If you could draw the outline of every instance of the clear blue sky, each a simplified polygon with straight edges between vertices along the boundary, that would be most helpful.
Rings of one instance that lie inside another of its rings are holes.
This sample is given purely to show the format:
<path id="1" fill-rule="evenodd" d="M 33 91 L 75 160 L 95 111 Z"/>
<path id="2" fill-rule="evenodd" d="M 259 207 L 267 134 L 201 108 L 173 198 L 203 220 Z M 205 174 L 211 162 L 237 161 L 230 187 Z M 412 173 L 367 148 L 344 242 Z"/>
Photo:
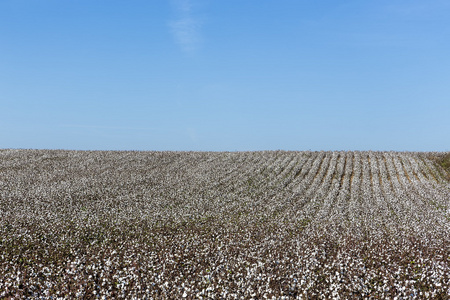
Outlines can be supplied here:
<path id="1" fill-rule="evenodd" d="M 203 150 L 225 151 L 244 150 L 379 150 L 450 151 L 450 1 L 420 0 L 335 1 L 285 0 L 150 0 L 38 0 L 0 0 L 0 148 L 90 149 L 105 150 Z"/>

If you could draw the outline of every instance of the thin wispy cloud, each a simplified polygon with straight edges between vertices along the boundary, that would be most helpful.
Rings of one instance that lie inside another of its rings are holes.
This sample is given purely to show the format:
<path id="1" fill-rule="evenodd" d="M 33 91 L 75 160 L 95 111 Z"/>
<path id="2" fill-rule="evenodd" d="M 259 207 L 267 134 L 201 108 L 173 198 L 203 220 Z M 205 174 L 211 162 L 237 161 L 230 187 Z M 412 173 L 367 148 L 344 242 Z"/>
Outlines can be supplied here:
<path id="1" fill-rule="evenodd" d="M 200 31 L 201 23 L 199 19 L 194 16 L 192 6 L 193 8 L 193 2 L 190 0 L 175 0 L 171 2 L 176 12 L 177 18 L 169 22 L 169 26 L 175 40 L 179 45 L 183 51 L 188 52 L 192 52 L 197 49 L 200 43 Z"/>
<path id="2" fill-rule="evenodd" d="M 197 132 L 195 128 L 190 127 L 188 128 L 187 129 L 187 133 L 189 137 L 192 142 L 196 142 L 198 141 L 198 137 Z"/>
<path id="3" fill-rule="evenodd" d="M 446 16 L 450 8 L 450 3 L 446 0 L 440 0 L 436 1 L 414 1 L 403 3 L 391 3 L 386 7 L 388 12 L 404 17 L 417 18 L 435 18 L 439 16 Z"/>
<path id="4" fill-rule="evenodd" d="M 61 127 L 81 128 L 90 129 L 99 129 L 118 130 L 140 130 L 153 131 L 157 130 L 157 128 L 145 127 L 137 127 L 117 126 L 107 126 L 87 125 L 67 124 L 63 124 L 65 125 L 61 125 Z"/>

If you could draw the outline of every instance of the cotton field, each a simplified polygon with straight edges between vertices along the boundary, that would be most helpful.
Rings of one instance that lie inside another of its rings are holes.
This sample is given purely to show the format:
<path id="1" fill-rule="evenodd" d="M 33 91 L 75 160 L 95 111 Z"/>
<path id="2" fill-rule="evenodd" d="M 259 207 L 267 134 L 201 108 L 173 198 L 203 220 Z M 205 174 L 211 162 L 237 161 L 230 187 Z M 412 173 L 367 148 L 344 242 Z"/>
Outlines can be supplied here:
<path id="1" fill-rule="evenodd" d="M 387 152 L 295 152 L 281 151 L 243 152 L 171 152 L 16 150 L 0 149 L 0 299 L 7 299 L 259 299 L 395 299 L 450 299 L 450 194 L 449 173 L 434 160 L 441 153 Z"/>

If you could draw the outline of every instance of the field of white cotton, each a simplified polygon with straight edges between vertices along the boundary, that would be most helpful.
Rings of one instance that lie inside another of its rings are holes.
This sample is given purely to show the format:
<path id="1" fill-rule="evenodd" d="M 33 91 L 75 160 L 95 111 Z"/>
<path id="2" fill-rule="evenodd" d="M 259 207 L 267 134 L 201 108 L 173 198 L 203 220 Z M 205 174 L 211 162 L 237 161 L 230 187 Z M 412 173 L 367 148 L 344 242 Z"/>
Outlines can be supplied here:
<path id="1" fill-rule="evenodd" d="M 395 299 L 450 299 L 450 173 L 446 168 L 448 153 L 330 151 L 190 152 L 27 150 L 3 149 L 0 153 L 0 299 L 116 299 Z"/>

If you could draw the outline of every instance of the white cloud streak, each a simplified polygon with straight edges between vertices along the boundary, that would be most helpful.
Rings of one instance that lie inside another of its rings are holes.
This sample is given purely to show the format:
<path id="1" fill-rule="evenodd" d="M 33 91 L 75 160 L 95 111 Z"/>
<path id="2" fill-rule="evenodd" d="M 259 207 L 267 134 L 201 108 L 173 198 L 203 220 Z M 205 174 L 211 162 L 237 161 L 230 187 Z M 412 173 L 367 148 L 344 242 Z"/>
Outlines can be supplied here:
<path id="1" fill-rule="evenodd" d="M 195 129 L 195 128 L 190 127 L 188 128 L 187 129 L 187 133 L 189 137 L 192 142 L 196 142 L 198 141 L 198 137 L 197 132 Z"/>
<path id="2" fill-rule="evenodd" d="M 192 9 L 193 3 L 189 0 L 177 0 L 172 2 L 173 6 L 178 14 L 178 18 L 168 23 L 175 40 L 180 46 L 183 51 L 187 52 L 191 52 L 195 51 L 198 47 L 200 42 L 200 33 L 199 33 L 201 25 L 200 21 L 193 16 Z"/>
<path id="3" fill-rule="evenodd" d="M 60 125 L 63 127 L 80 128 L 93 129 L 98 129 L 117 130 L 134 130 L 132 131 L 139 130 L 153 131 L 157 130 L 157 128 L 143 127 L 136 127 L 116 126 L 107 126 L 87 125 L 83 125 L 69 124 Z"/>

